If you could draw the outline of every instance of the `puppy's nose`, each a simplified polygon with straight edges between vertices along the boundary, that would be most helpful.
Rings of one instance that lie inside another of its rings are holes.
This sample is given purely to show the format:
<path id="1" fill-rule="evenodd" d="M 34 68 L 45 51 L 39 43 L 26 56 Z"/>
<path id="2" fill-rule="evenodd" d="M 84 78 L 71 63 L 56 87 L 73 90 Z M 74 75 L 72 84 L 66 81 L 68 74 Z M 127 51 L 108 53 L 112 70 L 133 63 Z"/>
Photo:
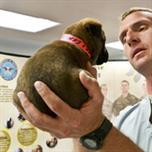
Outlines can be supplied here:
<path id="1" fill-rule="evenodd" d="M 96 64 L 99 65 L 103 63 L 108 61 L 109 55 L 107 50 L 104 46 L 104 48 L 101 52 L 97 60 Z"/>
<path id="2" fill-rule="evenodd" d="M 103 62 L 107 62 L 109 58 L 109 56 L 108 52 L 106 48 L 104 48 L 103 61 Z"/>

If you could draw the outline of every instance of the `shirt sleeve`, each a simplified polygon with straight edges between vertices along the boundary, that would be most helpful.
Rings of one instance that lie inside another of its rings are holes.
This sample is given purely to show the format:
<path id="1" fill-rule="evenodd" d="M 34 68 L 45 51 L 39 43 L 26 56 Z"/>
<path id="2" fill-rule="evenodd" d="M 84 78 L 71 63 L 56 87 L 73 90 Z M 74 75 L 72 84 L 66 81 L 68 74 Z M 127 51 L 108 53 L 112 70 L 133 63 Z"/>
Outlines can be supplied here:
<path id="1" fill-rule="evenodd" d="M 143 152 L 152 152 L 152 125 L 149 120 L 149 119 L 151 112 L 150 102 L 148 98 L 149 97 L 144 98 L 144 99 L 133 106 L 129 106 L 122 110 L 118 116 L 112 120 L 114 126 L 119 129 L 122 133 L 128 137 L 136 144 L 142 149 L 145 151 Z"/>

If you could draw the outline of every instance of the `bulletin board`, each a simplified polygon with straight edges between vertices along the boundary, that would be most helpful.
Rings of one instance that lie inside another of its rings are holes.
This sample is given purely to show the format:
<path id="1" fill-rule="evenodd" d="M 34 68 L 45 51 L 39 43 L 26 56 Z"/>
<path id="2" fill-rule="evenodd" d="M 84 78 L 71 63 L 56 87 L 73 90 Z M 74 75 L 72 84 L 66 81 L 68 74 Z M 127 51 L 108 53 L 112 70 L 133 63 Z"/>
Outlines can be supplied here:
<path id="1" fill-rule="evenodd" d="M 0 54 L 0 152 L 32 152 L 32 150 L 35 150 L 39 145 L 43 150 L 43 152 L 72 152 L 73 144 L 72 139 L 68 138 L 69 139 L 57 139 L 57 140 L 50 136 L 51 135 L 47 133 L 43 131 L 42 131 L 35 127 L 27 121 L 23 119 L 18 111 L 12 102 L 12 94 L 14 89 L 16 85 L 16 81 L 22 67 L 28 58 L 24 57 L 8 55 Z"/>

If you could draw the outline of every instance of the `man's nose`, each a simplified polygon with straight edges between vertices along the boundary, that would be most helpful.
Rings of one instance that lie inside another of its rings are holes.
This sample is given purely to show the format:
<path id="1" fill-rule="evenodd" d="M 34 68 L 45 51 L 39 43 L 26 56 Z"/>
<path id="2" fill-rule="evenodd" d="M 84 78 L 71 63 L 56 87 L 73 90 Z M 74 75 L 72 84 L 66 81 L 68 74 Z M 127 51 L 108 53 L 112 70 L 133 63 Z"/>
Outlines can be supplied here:
<path id="1" fill-rule="evenodd" d="M 137 32 L 130 30 L 128 30 L 127 33 L 126 37 L 126 41 L 129 46 L 132 46 L 137 44 L 139 40 L 137 33 Z"/>

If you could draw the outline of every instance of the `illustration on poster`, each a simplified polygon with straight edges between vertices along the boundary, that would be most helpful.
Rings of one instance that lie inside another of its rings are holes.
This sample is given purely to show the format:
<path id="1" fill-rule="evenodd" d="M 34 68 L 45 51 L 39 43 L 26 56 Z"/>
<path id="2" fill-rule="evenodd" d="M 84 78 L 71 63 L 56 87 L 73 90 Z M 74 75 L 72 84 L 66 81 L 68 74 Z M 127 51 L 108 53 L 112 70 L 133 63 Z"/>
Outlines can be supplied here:
<path id="1" fill-rule="evenodd" d="M 17 73 L 18 69 L 17 71 L 17 66 L 15 62 L 11 59 L 4 59 L 0 64 L 0 75 L 3 79 L 8 81 L 12 80 L 16 77 Z"/>

